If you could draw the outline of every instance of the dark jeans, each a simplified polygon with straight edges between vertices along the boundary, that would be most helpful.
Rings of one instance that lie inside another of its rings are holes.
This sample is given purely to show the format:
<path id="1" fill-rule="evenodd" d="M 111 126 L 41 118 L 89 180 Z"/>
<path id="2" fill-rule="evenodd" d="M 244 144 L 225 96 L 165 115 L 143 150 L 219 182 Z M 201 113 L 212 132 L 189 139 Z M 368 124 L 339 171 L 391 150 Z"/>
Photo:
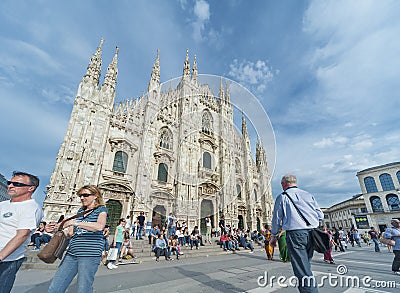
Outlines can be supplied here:
<path id="1" fill-rule="evenodd" d="M 393 250 L 393 252 L 395 255 L 395 257 L 392 264 L 392 271 L 399 271 L 400 269 L 400 250 Z"/>
<path id="2" fill-rule="evenodd" d="M 298 288 L 301 293 L 315 293 L 319 291 L 316 286 L 316 282 L 313 282 L 313 275 L 311 270 L 311 266 L 310 262 L 314 253 L 312 248 L 308 229 L 303 229 L 301 230 L 292 230 L 286 232 L 286 236 L 287 246 L 294 274 L 298 278 L 299 282 L 299 288 Z"/>
<path id="3" fill-rule="evenodd" d="M 159 258 L 161 254 L 164 254 L 166 260 L 167 259 L 169 258 L 169 254 L 167 248 L 164 248 L 156 247 L 156 255 L 157 259 Z"/>
<path id="4" fill-rule="evenodd" d="M 144 226 L 137 226 L 136 236 L 136 240 L 141 239 L 142 239 L 143 235 L 142 237 L 142 231 L 143 233 Z"/>
<path id="5" fill-rule="evenodd" d="M 193 246 L 196 246 L 197 249 L 199 245 L 199 243 L 198 239 L 192 240 L 191 238 L 190 243 L 191 248 L 193 248 Z"/>
<path id="6" fill-rule="evenodd" d="M 379 242 L 377 238 L 372 238 L 373 243 L 374 241 L 375 247 L 375 252 L 379 252 L 380 250 L 379 246 Z"/>
<path id="7" fill-rule="evenodd" d="M 43 243 L 47 243 L 51 240 L 51 236 L 47 234 L 43 234 L 40 236 L 35 238 L 35 244 L 37 249 L 40 249 L 40 245 Z"/>
<path id="8" fill-rule="evenodd" d="M 0 265 L 0 293 L 9 293 L 11 290 L 13 286 L 15 280 L 16 274 L 25 259 L 26 258 L 21 258 L 21 259 L 13 261 L 9 261 L 1 262 Z"/>

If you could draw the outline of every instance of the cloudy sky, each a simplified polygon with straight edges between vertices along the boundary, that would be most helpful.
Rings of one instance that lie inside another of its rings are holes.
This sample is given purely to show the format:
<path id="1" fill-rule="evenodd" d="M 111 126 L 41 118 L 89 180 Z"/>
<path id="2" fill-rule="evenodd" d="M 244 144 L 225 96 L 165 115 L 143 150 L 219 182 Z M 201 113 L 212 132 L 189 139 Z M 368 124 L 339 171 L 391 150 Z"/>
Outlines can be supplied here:
<path id="1" fill-rule="evenodd" d="M 3 0 L 0 4 L 0 122 L 2 129 L 0 172 L 8 178 L 13 170 L 25 170 L 39 175 L 42 180 L 41 189 L 35 196 L 41 198 L 54 167 L 56 154 L 64 137 L 77 88 L 86 70 L 89 61 L 103 36 L 103 75 L 115 52 L 115 46 L 119 46 L 117 101 L 139 96 L 146 90 L 157 49 L 160 49 L 161 80 L 166 81 L 181 75 L 187 48 L 191 59 L 196 53 L 199 73 L 221 75 L 242 84 L 256 96 L 265 110 L 272 124 L 276 139 L 276 162 L 269 162 L 273 173 L 273 194 L 280 193 L 280 177 L 288 172 L 298 174 L 299 186 L 314 193 L 321 206 L 327 207 L 361 192 L 355 172 L 366 168 L 399 160 L 400 133 L 397 129 L 400 86 L 400 17 L 400 1 L 290 1 L 247 1 L 243 0 L 223 1 L 190 0 L 120 1 L 39 1 Z"/>

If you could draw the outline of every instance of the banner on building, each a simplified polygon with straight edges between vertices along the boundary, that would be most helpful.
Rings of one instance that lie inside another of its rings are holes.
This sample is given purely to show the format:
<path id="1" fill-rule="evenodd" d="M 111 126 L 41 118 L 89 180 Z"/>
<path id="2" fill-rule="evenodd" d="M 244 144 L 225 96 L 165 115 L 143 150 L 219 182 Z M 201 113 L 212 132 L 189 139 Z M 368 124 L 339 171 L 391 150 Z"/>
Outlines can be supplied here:
<path id="1" fill-rule="evenodd" d="M 353 217 L 355 217 L 355 221 L 356 223 L 357 229 L 369 229 L 370 227 L 367 216 L 357 216 L 357 215 Z"/>

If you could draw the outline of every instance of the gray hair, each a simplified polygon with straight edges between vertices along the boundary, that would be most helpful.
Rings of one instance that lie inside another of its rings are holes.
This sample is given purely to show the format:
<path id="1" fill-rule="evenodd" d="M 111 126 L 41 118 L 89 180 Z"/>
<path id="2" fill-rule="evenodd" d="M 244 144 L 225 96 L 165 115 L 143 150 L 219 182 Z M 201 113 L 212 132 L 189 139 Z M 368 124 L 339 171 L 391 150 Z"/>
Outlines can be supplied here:
<path id="1" fill-rule="evenodd" d="M 295 184 L 297 183 L 297 179 L 295 175 L 289 174 L 287 174 L 283 176 L 281 182 L 286 182 L 288 184 Z"/>
<path id="2" fill-rule="evenodd" d="M 14 171 L 12 174 L 13 178 L 15 176 L 27 176 L 29 179 L 29 184 L 33 186 L 35 186 L 36 189 L 39 185 L 40 180 L 39 179 L 37 176 L 24 172 L 18 171 Z"/>

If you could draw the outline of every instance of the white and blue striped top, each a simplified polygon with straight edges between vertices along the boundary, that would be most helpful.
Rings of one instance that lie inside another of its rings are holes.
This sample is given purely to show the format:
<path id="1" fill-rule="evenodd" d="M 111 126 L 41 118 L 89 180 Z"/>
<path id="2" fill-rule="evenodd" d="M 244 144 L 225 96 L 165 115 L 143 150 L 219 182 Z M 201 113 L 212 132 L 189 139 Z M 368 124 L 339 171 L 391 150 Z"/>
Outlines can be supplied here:
<path id="1" fill-rule="evenodd" d="M 67 253 L 73 256 L 101 256 L 104 249 L 103 231 L 90 231 L 78 227 L 74 227 L 74 236 L 70 239 L 69 247 Z M 107 207 L 103 206 L 99 206 L 88 215 L 86 216 L 82 216 L 76 219 L 77 222 L 97 222 L 98 217 L 100 213 L 108 213 Z M 78 213 L 83 212 L 83 209 L 79 209 Z"/>

